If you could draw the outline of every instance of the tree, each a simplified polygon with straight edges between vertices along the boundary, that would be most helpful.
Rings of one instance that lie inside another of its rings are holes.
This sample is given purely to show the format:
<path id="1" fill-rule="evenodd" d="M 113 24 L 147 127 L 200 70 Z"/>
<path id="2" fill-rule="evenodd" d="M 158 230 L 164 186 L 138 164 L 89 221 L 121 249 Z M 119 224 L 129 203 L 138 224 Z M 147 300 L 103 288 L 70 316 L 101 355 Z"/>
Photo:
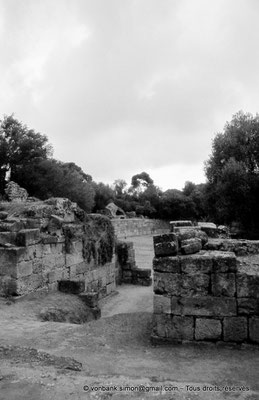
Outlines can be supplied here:
<path id="1" fill-rule="evenodd" d="M 52 153 L 52 148 L 48 141 L 47 136 L 38 133 L 24 125 L 16 119 L 15 119 L 13 115 L 5 116 L 0 123 L 0 191 L 4 193 L 5 179 L 6 173 L 10 170 L 10 179 L 19 183 L 17 180 L 17 174 L 20 174 L 24 167 L 32 162 L 47 159 Z"/>
<path id="2" fill-rule="evenodd" d="M 257 205 L 259 199 L 258 195 L 259 181 L 259 115 L 254 116 L 249 113 L 244 113 L 241 111 L 234 115 L 231 121 L 226 123 L 223 133 L 218 133 L 213 140 L 211 156 L 205 164 L 205 171 L 207 176 L 208 182 L 206 189 L 207 202 L 210 204 L 210 213 L 215 218 L 216 222 L 223 223 L 239 222 L 245 231 L 250 233 L 257 230 L 259 225 L 259 213 Z"/>
<path id="3" fill-rule="evenodd" d="M 101 183 L 93 183 L 93 186 L 95 191 L 95 195 L 94 199 L 95 203 L 94 212 L 96 212 L 100 210 L 103 210 L 109 203 L 114 201 L 115 195 L 114 196 L 114 191 L 110 186 L 100 182 Z"/>
<path id="4" fill-rule="evenodd" d="M 148 187 L 148 186 L 153 184 L 154 183 L 148 173 L 144 172 L 142 172 L 142 173 L 134 175 L 132 178 L 131 182 L 131 186 L 132 192 L 134 192 L 138 194 L 140 193 Z"/>
<path id="5" fill-rule="evenodd" d="M 65 163 L 52 159 L 47 159 L 45 160 L 35 161 L 25 165 L 23 169 L 18 171 L 16 177 L 16 182 L 25 188 L 26 188 L 29 194 L 44 200 L 50 197 L 66 197 L 75 202 L 83 209 L 87 212 L 91 212 L 93 210 L 95 193 L 91 179 L 89 183 L 90 176 L 84 173 L 79 166 L 73 163 Z"/>

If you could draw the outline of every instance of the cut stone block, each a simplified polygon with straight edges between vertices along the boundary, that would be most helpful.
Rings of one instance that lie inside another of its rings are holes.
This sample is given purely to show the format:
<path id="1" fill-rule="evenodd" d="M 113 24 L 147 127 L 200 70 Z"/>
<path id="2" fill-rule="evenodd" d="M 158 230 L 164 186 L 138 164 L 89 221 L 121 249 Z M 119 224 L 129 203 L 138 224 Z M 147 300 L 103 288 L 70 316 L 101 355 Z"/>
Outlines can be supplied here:
<path id="1" fill-rule="evenodd" d="M 208 274 L 195 274 L 191 275 L 187 274 L 182 274 L 181 279 L 182 277 L 181 286 L 181 295 L 182 297 L 186 297 L 199 296 L 208 295 L 210 279 Z"/>
<path id="2" fill-rule="evenodd" d="M 1 248 L 0 251 L 0 274 L 3 275 L 14 275 L 16 272 L 18 262 L 23 260 L 26 253 L 26 248 L 12 247 L 10 248 Z"/>
<path id="3" fill-rule="evenodd" d="M 160 295 L 154 295 L 153 300 L 153 312 L 156 314 L 171 314 L 171 297 Z"/>
<path id="4" fill-rule="evenodd" d="M 259 315 L 259 299 L 249 298 L 239 298 L 237 299 L 238 311 L 238 315 Z"/>
<path id="5" fill-rule="evenodd" d="M 175 233 L 177 233 L 179 242 L 180 244 L 185 240 L 196 238 L 200 239 L 202 243 L 202 247 L 203 246 L 208 242 L 208 237 L 206 233 L 202 231 L 201 231 L 199 227 L 194 227 L 190 228 L 175 228 Z"/>
<path id="6" fill-rule="evenodd" d="M 249 318 L 249 338 L 252 342 L 259 343 L 259 317 L 254 317 L 256 316 Z"/>
<path id="7" fill-rule="evenodd" d="M 234 273 L 218 273 L 216 274 L 212 274 L 211 277 L 211 285 L 212 295 L 217 297 L 220 296 L 234 297 L 236 293 L 236 278 Z"/>
<path id="8" fill-rule="evenodd" d="M 207 237 L 215 238 L 219 236 L 218 229 L 217 231 L 217 227 L 214 223 L 202 222 L 198 222 L 198 225 L 202 231 L 203 231 L 209 236 Z"/>
<path id="9" fill-rule="evenodd" d="M 0 296 L 7 297 L 5 296 L 9 296 L 16 295 L 17 291 L 17 280 L 8 276 L 0 276 Z"/>
<path id="10" fill-rule="evenodd" d="M 22 229 L 17 233 L 16 240 L 16 244 L 19 246 L 27 246 L 38 243 L 40 240 L 40 230 L 38 229 Z"/>
<path id="11" fill-rule="evenodd" d="M 153 335 L 157 337 L 167 339 L 171 341 L 193 340 L 194 336 L 194 321 L 193 317 L 172 316 L 165 314 L 153 314 Z"/>
<path id="12" fill-rule="evenodd" d="M 166 294 L 174 296 L 178 296 L 180 295 L 181 285 L 181 275 L 179 274 L 162 273 L 155 271 L 154 272 L 154 292 L 157 294 Z"/>
<path id="13" fill-rule="evenodd" d="M 185 220 L 179 220 L 175 221 L 170 221 L 170 227 L 171 231 L 174 231 L 174 228 L 179 227 L 191 227 L 193 225 L 192 222 L 193 221 Z"/>
<path id="14" fill-rule="evenodd" d="M 237 273 L 237 296 L 240 297 L 245 297 L 258 298 L 259 300 L 259 275 L 250 275 L 243 273 Z"/>
<path id="15" fill-rule="evenodd" d="M 16 278 L 19 278 L 24 276 L 28 276 L 32 274 L 33 272 L 33 265 L 32 261 L 23 261 L 17 264 L 16 272 L 13 274 L 10 275 Z"/>
<path id="16" fill-rule="evenodd" d="M 201 239 L 197 238 L 195 238 L 191 239 L 183 240 L 181 243 L 181 252 L 186 255 L 189 254 L 194 254 L 198 252 L 202 249 L 202 244 Z"/>
<path id="17" fill-rule="evenodd" d="M 213 260 L 212 272 L 217 273 L 236 272 L 237 268 L 236 255 L 232 252 L 228 252 L 214 251 L 207 254 L 212 254 Z"/>
<path id="18" fill-rule="evenodd" d="M 155 257 L 172 256 L 177 255 L 178 249 L 178 241 L 177 236 L 173 233 L 169 233 L 171 234 L 165 234 L 161 235 L 153 236 L 154 247 Z"/>
<path id="19" fill-rule="evenodd" d="M 208 316 L 217 317 L 229 316 L 233 316 L 237 314 L 236 299 L 232 298 L 222 297 L 202 296 L 200 297 L 196 297 L 182 298 L 178 300 L 181 305 L 182 309 L 182 315 Z"/>
<path id="20" fill-rule="evenodd" d="M 173 257 L 162 257 L 154 258 L 153 261 L 153 269 L 156 271 L 165 272 L 176 273 L 180 273 L 180 258 L 177 256 Z"/>
<path id="21" fill-rule="evenodd" d="M 87 293 L 88 292 L 83 292 L 79 294 L 80 299 L 88 306 L 92 308 L 97 307 L 98 307 L 99 301 L 99 296 L 97 292 L 93 292 Z"/>
<path id="22" fill-rule="evenodd" d="M 229 342 L 240 342 L 245 341 L 248 339 L 247 318 L 245 317 L 240 316 L 236 317 L 225 317 L 223 320 L 223 340 Z"/>
<path id="23" fill-rule="evenodd" d="M 60 282 L 59 280 L 58 290 L 65 293 L 77 294 L 81 293 L 85 291 L 85 281 L 77 281 L 61 280 Z"/>
<path id="24" fill-rule="evenodd" d="M 211 255 L 210 255 L 206 253 L 204 254 L 199 254 L 184 256 L 180 257 L 180 259 L 181 271 L 187 274 L 204 273 L 210 273 L 212 269 L 212 265 L 213 261 Z"/>
<path id="25" fill-rule="evenodd" d="M 196 319 L 195 328 L 195 339 L 198 340 L 220 340 L 222 336 L 222 328 L 221 321 L 217 319 L 198 318 Z"/>

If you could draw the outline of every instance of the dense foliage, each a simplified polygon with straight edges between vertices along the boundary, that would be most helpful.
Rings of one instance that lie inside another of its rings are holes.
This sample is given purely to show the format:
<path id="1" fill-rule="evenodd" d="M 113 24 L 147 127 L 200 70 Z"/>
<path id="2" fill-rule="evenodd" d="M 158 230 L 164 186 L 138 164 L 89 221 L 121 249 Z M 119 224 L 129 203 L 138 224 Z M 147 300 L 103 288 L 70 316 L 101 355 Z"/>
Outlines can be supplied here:
<path id="1" fill-rule="evenodd" d="M 110 201 L 132 215 L 141 216 L 152 218 L 174 219 L 211 220 L 220 224 L 227 224 L 238 223 L 246 233 L 246 237 L 259 237 L 259 210 L 257 206 L 259 195 L 259 115 L 254 116 L 248 113 L 238 112 L 225 126 L 223 132 L 216 135 L 212 144 L 212 152 L 205 164 L 207 183 L 197 185 L 189 181 L 185 183 L 183 190 L 169 189 L 164 192 L 154 184 L 153 179 L 144 171 L 132 177 L 130 187 L 123 179 L 117 179 L 112 186 L 102 183 L 97 183 L 77 165 L 71 162 L 64 163 L 51 158 L 52 149 L 46 136 L 28 128 L 12 116 L 6 116 L 0 123 L 0 194 L 4 194 L 6 172 L 10 172 L 10 179 L 27 189 L 30 195 L 43 199 L 50 197 L 67 197 L 88 212 L 98 212 L 104 210 Z"/>

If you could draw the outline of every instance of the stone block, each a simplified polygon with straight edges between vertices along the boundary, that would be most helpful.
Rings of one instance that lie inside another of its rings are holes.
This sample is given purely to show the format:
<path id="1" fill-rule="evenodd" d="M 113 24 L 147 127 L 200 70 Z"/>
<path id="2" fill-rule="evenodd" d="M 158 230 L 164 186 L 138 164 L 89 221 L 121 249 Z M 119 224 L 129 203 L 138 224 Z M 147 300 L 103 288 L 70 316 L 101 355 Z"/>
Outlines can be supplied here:
<path id="1" fill-rule="evenodd" d="M 175 221 L 170 221 L 170 227 L 172 233 L 176 227 L 191 227 L 193 226 L 192 221 L 188 220 L 179 220 Z"/>
<path id="2" fill-rule="evenodd" d="M 223 320 L 223 340 L 229 342 L 239 342 L 246 341 L 248 338 L 248 330 L 247 328 L 248 322 L 246 317 L 238 316 L 236 317 L 225 317 Z"/>
<path id="3" fill-rule="evenodd" d="M 18 262 L 16 272 L 13 274 L 10 275 L 14 277 L 17 278 L 28 276 L 32 274 L 33 272 L 33 262 L 31 261 L 23 261 L 19 263 Z"/>
<path id="4" fill-rule="evenodd" d="M 41 240 L 40 235 L 40 230 L 38 229 L 22 229 L 17 233 L 16 240 L 16 244 L 19 246 L 29 246 L 35 244 L 36 244 Z"/>
<path id="5" fill-rule="evenodd" d="M 154 258 L 153 261 L 153 269 L 156 271 L 165 272 L 176 273 L 180 273 L 180 258 L 177 256 L 173 257 L 162 257 Z"/>
<path id="6" fill-rule="evenodd" d="M 181 275 L 179 274 L 163 273 L 155 271 L 154 272 L 154 292 L 157 294 L 167 294 L 173 296 L 178 296 L 180 295 L 181 287 Z"/>
<path id="7" fill-rule="evenodd" d="M 85 282 L 83 281 L 75 281 L 65 280 L 61 280 L 60 282 L 59 280 L 58 290 L 65 293 L 77 294 L 81 293 L 85 291 Z"/>
<path id="8" fill-rule="evenodd" d="M 24 224 L 21 221 L 17 220 L 7 220 L 7 219 L 3 221 L 0 221 L 0 232 L 17 232 L 24 228 Z"/>
<path id="9" fill-rule="evenodd" d="M 181 271 L 184 273 L 188 274 L 205 273 L 210 273 L 212 269 L 212 263 L 213 263 L 211 255 L 210 255 L 206 253 L 203 254 L 201 253 L 198 254 L 185 256 L 180 257 L 180 263 Z"/>
<path id="10" fill-rule="evenodd" d="M 237 297 L 248 297 L 255 298 L 259 299 L 259 275 L 250 275 L 243 273 L 237 273 Z"/>
<path id="11" fill-rule="evenodd" d="M 5 296 L 3 297 L 14 295 L 17 293 L 17 280 L 8 276 L 1 276 L 0 274 L 0 296 Z"/>
<path id="12" fill-rule="evenodd" d="M 17 280 L 17 295 L 21 295 L 36 291 L 37 290 L 47 286 L 47 278 L 43 275 L 36 274 L 32 274 L 28 276 L 24 276 L 18 279 Z"/>
<path id="13" fill-rule="evenodd" d="M 82 253 L 79 252 L 79 253 L 76 252 L 72 254 L 66 254 L 65 257 L 65 263 L 67 267 L 68 267 L 79 264 L 85 261 L 84 260 Z"/>
<path id="14" fill-rule="evenodd" d="M 232 252 L 228 252 L 214 251 L 210 253 L 213 257 L 213 261 L 212 272 L 217 273 L 219 273 L 236 272 L 237 268 L 236 255 Z"/>
<path id="15" fill-rule="evenodd" d="M 12 247 L 10 248 L 1 248 L 0 251 L 0 274 L 3 275 L 10 275 L 14 276 L 16 272 L 18 262 L 22 260 L 25 253 L 25 248 Z"/>
<path id="16" fill-rule="evenodd" d="M 153 314 L 153 335 L 162 338 L 167 339 L 170 341 L 174 341 L 193 340 L 194 336 L 194 321 L 193 317 L 174 316 L 166 314 Z"/>
<path id="17" fill-rule="evenodd" d="M 250 341 L 257 343 L 259 343 L 259 317 L 254 317 L 256 316 L 249 318 L 249 337 Z"/>
<path id="18" fill-rule="evenodd" d="M 177 255 L 178 249 L 178 241 L 177 236 L 173 233 L 168 234 L 158 235 L 153 237 L 154 247 L 155 257 L 157 257 L 172 256 Z"/>
<path id="19" fill-rule="evenodd" d="M 176 296 L 172 296 L 171 299 L 171 314 L 176 315 L 182 315 L 182 309 L 181 298 Z"/>
<path id="20" fill-rule="evenodd" d="M 202 244 L 201 239 L 197 238 L 193 238 L 191 239 L 183 240 L 181 243 L 181 250 L 182 254 L 186 255 L 190 254 L 194 254 L 198 252 L 202 249 Z"/>
<path id="21" fill-rule="evenodd" d="M 115 292 L 116 285 L 115 287 L 115 282 L 113 282 L 106 285 L 106 291 L 107 295 L 111 294 L 114 290 Z"/>
<path id="22" fill-rule="evenodd" d="M 153 298 L 153 312 L 156 314 L 171 314 L 171 297 L 160 295 L 154 295 Z"/>
<path id="23" fill-rule="evenodd" d="M 218 232 L 217 227 L 214 223 L 206 222 L 198 222 L 198 225 L 202 231 L 203 231 L 209 236 L 207 237 L 216 238 L 219 236 Z"/>
<path id="24" fill-rule="evenodd" d="M 232 316 L 237 315 L 236 299 L 232 298 L 228 298 L 207 296 L 201 296 L 199 297 L 189 297 L 178 299 L 180 306 L 181 304 L 181 309 L 182 315 L 207 316 L 215 317 Z"/>
<path id="25" fill-rule="evenodd" d="M 219 273 L 215 274 L 211 274 L 211 287 L 212 295 L 216 297 L 225 296 L 230 297 L 234 297 L 236 293 L 236 274 L 232 273 Z"/>
<path id="26" fill-rule="evenodd" d="M 0 232 L 0 246 L 3 246 L 7 244 L 11 244 L 13 245 L 15 244 L 16 234 L 17 233 L 11 232 Z"/>
<path id="27" fill-rule="evenodd" d="M 199 296 L 208 295 L 209 291 L 209 289 L 210 279 L 208 274 L 203 274 L 199 273 L 197 274 L 182 274 L 181 278 L 181 295 L 182 297 L 186 297 Z"/>
<path id="28" fill-rule="evenodd" d="M 94 308 L 94 307 L 98 307 L 99 303 L 99 296 L 97 292 L 93 292 L 87 293 L 88 292 L 84 292 L 79 294 L 80 299 L 89 307 Z"/>
<path id="29" fill-rule="evenodd" d="M 201 318 L 197 318 L 195 324 L 195 340 L 220 340 L 222 337 L 222 325 L 220 320 L 216 319 Z"/>
<path id="30" fill-rule="evenodd" d="M 251 298 L 239 298 L 237 299 L 238 311 L 238 315 L 259 315 L 259 299 Z"/>

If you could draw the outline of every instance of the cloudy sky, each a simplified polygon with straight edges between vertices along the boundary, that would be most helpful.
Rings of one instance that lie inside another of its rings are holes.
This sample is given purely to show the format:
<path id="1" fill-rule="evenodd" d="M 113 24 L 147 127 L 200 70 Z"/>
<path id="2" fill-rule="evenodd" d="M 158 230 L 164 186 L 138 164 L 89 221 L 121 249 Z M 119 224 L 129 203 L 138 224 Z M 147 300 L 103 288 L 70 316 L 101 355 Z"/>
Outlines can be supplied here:
<path id="1" fill-rule="evenodd" d="M 226 121 L 231 119 L 232 115 L 241 109 L 254 114 L 259 111 L 259 23 L 259 0 L 0 0 L 0 118 L 13 112 L 16 118 L 37 131 L 46 134 L 54 148 L 54 157 L 62 161 L 74 161 L 97 182 L 111 183 L 120 177 L 128 182 L 134 174 L 147 171 L 161 189 L 182 188 L 188 179 L 196 183 L 204 182 L 203 164 L 211 150 L 211 142 L 216 132 L 222 131 Z"/>

